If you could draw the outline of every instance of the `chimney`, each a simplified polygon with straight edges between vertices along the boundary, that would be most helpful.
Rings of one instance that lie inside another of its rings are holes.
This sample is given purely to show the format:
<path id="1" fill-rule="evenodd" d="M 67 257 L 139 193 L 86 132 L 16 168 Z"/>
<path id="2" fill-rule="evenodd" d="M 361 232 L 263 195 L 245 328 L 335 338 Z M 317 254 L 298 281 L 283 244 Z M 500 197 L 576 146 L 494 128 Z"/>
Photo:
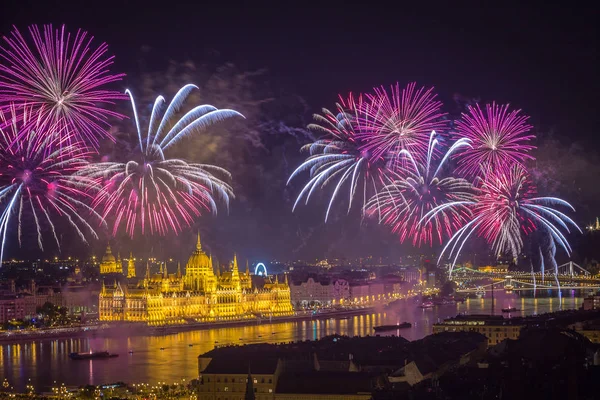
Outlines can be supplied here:
<path id="1" fill-rule="evenodd" d="M 16 280 L 12 279 L 8 282 L 10 283 L 10 292 L 14 294 L 15 292 L 16 294 L 16 286 L 15 281 Z"/>
<path id="2" fill-rule="evenodd" d="M 36 284 L 35 280 L 32 279 L 30 282 L 30 287 L 29 287 L 31 294 L 35 296 L 36 292 Z"/>

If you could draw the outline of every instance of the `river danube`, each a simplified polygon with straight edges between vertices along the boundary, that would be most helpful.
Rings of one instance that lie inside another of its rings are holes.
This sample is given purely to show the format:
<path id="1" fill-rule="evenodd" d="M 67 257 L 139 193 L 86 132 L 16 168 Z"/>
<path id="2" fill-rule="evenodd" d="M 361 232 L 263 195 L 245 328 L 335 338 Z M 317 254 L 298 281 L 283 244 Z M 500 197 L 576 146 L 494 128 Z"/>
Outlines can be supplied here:
<path id="1" fill-rule="evenodd" d="M 258 343 L 264 342 L 275 343 L 303 340 L 314 340 L 330 334 L 355 335 L 372 335 L 374 326 L 408 321 L 413 324 L 412 328 L 402 330 L 401 335 L 410 340 L 420 339 L 432 332 L 432 324 L 459 313 L 478 314 L 491 313 L 491 297 L 467 300 L 463 303 L 439 306 L 429 309 L 421 309 L 413 302 L 407 301 L 392 308 L 347 318 L 265 324 L 192 331 L 162 336 L 134 336 L 46 340 L 0 345 L 0 379 L 6 379 L 20 391 L 30 381 L 37 390 L 48 390 L 55 382 L 71 386 L 90 384 L 98 385 L 120 381 L 135 383 L 179 382 L 197 377 L 198 371 L 197 356 L 212 349 L 216 345 Z M 521 297 L 515 293 L 497 292 L 494 305 L 495 313 L 500 314 L 502 308 L 513 306 L 521 310 L 516 315 L 538 314 L 566 309 L 580 308 L 583 299 L 570 291 L 561 297 Z M 80 361 L 69 360 L 68 354 L 72 352 L 83 352 L 91 349 L 95 351 L 105 350 L 120 354 L 118 358 Z"/>

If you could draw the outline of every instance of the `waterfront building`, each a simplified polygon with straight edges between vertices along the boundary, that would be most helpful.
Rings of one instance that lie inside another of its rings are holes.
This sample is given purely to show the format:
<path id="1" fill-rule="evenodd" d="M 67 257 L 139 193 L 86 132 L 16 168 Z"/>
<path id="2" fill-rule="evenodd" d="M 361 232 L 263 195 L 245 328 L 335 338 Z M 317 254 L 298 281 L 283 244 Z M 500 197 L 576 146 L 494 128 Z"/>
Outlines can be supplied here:
<path id="1" fill-rule="evenodd" d="M 12 320 L 22 320 L 34 314 L 36 306 L 34 297 L 26 293 L 20 294 L 9 294 L 0 296 L 0 323 L 5 323 Z"/>
<path id="2" fill-rule="evenodd" d="M 409 282 L 419 282 L 419 281 L 421 277 L 421 272 L 419 268 L 415 267 L 401 267 L 398 272 L 398 274 L 404 281 Z"/>
<path id="3" fill-rule="evenodd" d="M 312 306 L 317 304 L 327 306 L 334 304 L 340 304 L 350 299 L 350 287 L 348 281 L 344 279 L 334 279 L 323 277 L 321 279 L 314 277 L 309 277 L 305 282 L 294 282 L 290 285 L 291 297 L 292 303 L 297 307 L 303 307 Z"/>
<path id="4" fill-rule="evenodd" d="M 153 325 L 174 324 L 189 322 L 204 322 L 251 319 L 265 317 L 292 316 L 293 312 L 287 275 L 284 282 L 279 282 L 278 277 L 266 282 L 262 288 L 253 286 L 249 270 L 241 274 L 235 254 L 229 270 L 221 273 L 220 268 L 214 269 L 212 257 L 203 252 L 199 234 L 196 248 L 186 264 L 185 275 L 179 268 L 177 274 L 167 274 L 166 266 L 162 265 L 160 273 L 151 276 L 147 267 L 145 278 L 136 283 L 124 284 L 117 282 L 109 289 L 104 284 L 99 296 L 99 318 L 103 321 L 138 321 Z"/>
<path id="5" fill-rule="evenodd" d="M 522 328 L 525 326 L 521 319 L 507 319 L 502 316 L 484 315 L 460 315 L 455 317 L 447 319 L 440 323 L 433 324 L 433 333 L 450 332 L 460 332 L 465 331 L 481 333 L 488 338 L 488 346 L 496 345 L 506 339 L 518 339 Z"/>
<path id="6" fill-rule="evenodd" d="M 589 310 L 600 309 L 600 296 L 596 295 L 592 295 L 585 298 L 584 297 L 582 308 L 584 310 Z"/>
<path id="7" fill-rule="evenodd" d="M 499 264 L 494 266 L 490 265 L 480 266 L 476 269 L 480 272 L 487 273 L 508 273 L 508 264 L 504 264 L 500 263 Z"/>
<path id="8" fill-rule="evenodd" d="M 113 256 L 111 249 L 109 244 L 101 261 L 100 266 L 100 274 L 107 274 L 116 273 L 121 274 L 123 273 L 122 262 L 119 255 L 115 260 L 114 254 Z"/>

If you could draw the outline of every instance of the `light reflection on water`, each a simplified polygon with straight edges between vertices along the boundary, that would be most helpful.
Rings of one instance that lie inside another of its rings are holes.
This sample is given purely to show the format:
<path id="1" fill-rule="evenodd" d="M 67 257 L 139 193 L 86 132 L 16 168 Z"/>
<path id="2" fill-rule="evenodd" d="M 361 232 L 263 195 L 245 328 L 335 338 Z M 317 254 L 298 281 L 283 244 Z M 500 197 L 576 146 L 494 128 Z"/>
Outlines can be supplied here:
<path id="1" fill-rule="evenodd" d="M 433 323 L 460 313 L 478 314 L 491 313 L 491 299 L 489 293 L 486 298 L 468 300 L 464 303 L 439 306 L 432 309 L 420 309 L 415 303 L 407 301 L 391 309 L 350 317 L 346 319 L 330 319 L 244 326 L 185 332 L 162 336 L 137 336 L 107 337 L 63 339 L 0 345 L 0 380 L 6 378 L 18 389 L 22 390 L 30 378 L 37 390 L 48 389 L 54 381 L 71 386 L 111 383 L 118 381 L 130 383 L 165 381 L 169 383 L 179 381 L 183 378 L 188 380 L 197 377 L 197 356 L 214 348 L 215 344 L 277 343 L 301 340 L 314 340 L 327 335 L 338 334 L 363 336 L 373 334 L 373 327 L 384 324 L 393 324 L 406 321 L 413 323 L 413 328 L 398 331 L 401 335 L 410 340 L 419 339 L 431 333 Z M 575 297 L 575 292 L 564 293 L 562 297 L 542 297 L 532 298 L 520 297 L 515 293 L 505 293 L 500 291 L 495 294 L 494 310 L 499 315 L 503 307 L 517 307 L 526 315 L 569 309 L 580 308 L 582 301 L 581 297 Z M 91 350 L 106 350 L 119 354 L 119 358 L 85 361 L 73 361 L 68 358 L 69 353 Z"/>

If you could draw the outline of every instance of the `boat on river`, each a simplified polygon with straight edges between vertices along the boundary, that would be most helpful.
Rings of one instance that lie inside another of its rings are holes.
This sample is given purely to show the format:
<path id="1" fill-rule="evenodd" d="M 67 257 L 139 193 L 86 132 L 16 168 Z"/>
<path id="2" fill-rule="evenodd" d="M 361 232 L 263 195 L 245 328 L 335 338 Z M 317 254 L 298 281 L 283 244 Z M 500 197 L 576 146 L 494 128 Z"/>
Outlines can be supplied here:
<path id="1" fill-rule="evenodd" d="M 399 329 L 403 329 L 412 327 L 412 324 L 408 322 L 404 322 L 399 324 L 393 325 L 387 325 L 375 326 L 373 329 L 377 332 L 390 331 Z"/>
<path id="2" fill-rule="evenodd" d="M 510 307 L 506 308 L 502 308 L 502 312 L 504 313 L 508 313 L 512 312 L 519 311 L 516 307 Z"/>
<path id="3" fill-rule="evenodd" d="M 100 359 L 113 358 L 118 357 L 118 354 L 112 354 L 106 351 L 96 352 L 89 351 L 91 352 L 79 353 L 71 353 L 70 352 L 69 357 L 74 360 L 83 360 Z"/>
<path id="4" fill-rule="evenodd" d="M 423 308 L 431 308 L 435 305 L 430 301 L 426 301 L 428 302 L 424 302 L 418 307 Z"/>

